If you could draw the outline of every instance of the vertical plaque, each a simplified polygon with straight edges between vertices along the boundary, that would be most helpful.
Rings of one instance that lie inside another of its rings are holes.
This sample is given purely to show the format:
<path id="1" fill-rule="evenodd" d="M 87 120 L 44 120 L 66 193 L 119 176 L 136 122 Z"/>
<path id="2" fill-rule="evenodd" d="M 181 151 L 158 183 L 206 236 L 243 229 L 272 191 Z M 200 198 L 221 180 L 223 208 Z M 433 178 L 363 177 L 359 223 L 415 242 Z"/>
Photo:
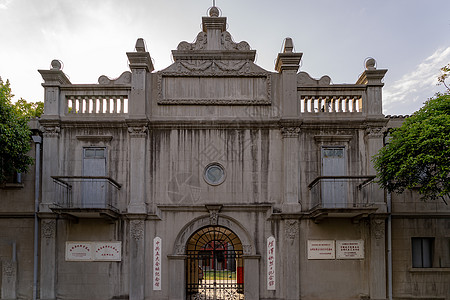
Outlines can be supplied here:
<path id="1" fill-rule="evenodd" d="M 153 290 L 161 290 L 161 259 L 162 241 L 160 237 L 155 237 L 153 241 Z"/>
<path id="2" fill-rule="evenodd" d="M 270 290 L 275 290 L 276 279 L 275 276 L 276 263 L 275 238 L 271 235 L 267 240 L 267 289 Z"/>

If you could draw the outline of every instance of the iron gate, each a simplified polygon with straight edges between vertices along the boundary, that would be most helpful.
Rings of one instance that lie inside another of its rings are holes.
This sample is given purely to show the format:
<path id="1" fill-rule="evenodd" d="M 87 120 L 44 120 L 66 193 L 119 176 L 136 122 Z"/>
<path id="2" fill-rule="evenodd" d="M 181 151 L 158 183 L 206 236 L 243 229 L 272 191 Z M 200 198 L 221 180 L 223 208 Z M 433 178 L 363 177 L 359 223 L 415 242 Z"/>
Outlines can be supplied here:
<path id="1" fill-rule="evenodd" d="M 188 246 L 186 253 L 187 257 L 186 264 L 186 289 L 187 299 L 198 300 L 233 300 L 244 299 L 244 274 L 242 252 L 242 245 L 235 245 L 237 237 L 230 231 L 221 227 L 209 227 L 201 230 L 200 234 L 195 234 Z"/>

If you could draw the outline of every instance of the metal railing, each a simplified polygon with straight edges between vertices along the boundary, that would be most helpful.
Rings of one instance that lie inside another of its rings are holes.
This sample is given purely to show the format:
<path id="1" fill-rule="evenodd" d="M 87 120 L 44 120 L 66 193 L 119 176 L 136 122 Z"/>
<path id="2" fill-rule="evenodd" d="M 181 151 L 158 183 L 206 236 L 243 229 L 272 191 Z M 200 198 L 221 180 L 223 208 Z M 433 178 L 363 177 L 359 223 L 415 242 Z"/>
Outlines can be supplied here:
<path id="1" fill-rule="evenodd" d="M 84 209 L 110 209 L 117 212 L 119 211 L 117 207 L 118 201 L 118 195 L 117 191 L 121 189 L 121 185 L 111 178 L 99 176 L 52 176 L 55 186 L 55 194 L 54 205 L 59 208 Z"/>
<path id="2" fill-rule="evenodd" d="M 375 202 L 372 197 L 374 194 L 374 189 L 379 189 L 374 183 L 375 176 L 319 176 L 310 183 L 308 187 L 310 191 L 311 209 L 318 208 L 362 208 L 372 206 Z"/>

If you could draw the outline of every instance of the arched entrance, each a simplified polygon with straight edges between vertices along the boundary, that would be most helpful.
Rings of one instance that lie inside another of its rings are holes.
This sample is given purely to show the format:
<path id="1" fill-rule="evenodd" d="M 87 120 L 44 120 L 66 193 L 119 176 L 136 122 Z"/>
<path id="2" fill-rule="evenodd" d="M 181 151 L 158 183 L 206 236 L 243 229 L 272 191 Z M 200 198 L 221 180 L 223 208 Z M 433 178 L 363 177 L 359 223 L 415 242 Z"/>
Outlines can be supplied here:
<path id="1" fill-rule="evenodd" d="M 244 299 L 244 276 L 243 249 L 241 241 L 235 233 L 225 227 L 219 226 L 208 226 L 200 229 L 193 234 L 189 239 L 186 246 L 186 293 L 187 299 L 197 300 L 235 299 Z"/>

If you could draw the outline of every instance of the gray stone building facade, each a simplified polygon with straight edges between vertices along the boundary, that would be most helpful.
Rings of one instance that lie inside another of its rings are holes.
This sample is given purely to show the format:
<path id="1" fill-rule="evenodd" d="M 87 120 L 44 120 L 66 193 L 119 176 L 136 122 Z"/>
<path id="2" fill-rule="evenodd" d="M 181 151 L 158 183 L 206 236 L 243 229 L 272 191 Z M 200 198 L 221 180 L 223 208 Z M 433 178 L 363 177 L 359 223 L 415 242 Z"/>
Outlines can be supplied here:
<path id="1" fill-rule="evenodd" d="M 443 203 L 422 201 L 411 191 L 398 196 L 388 194 L 374 183 L 375 173 L 371 159 L 384 144 L 387 129 L 401 125 L 402 119 L 382 115 L 382 80 L 387 70 L 375 68 L 375 59 L 367 60 L 365 69 L 355 84 L 331 84 L 328 75 L 316 80 L 299 69 L 302 53 L 293 52 L 293 41 L 287 38 L 276 60 L 275 72 L 265 70 L 254 64 L 256 52 L 245 41 L 235 42 L 227 29 L 227 20 L 214 6 L 202 20 L 202 29 L 193 43 L 182 42 L 172 52 L 174 63 L 162 71 L 154 71 L 151 57 L 142 39 L 137 39 L 135 51 L 126 53 L 130 69 L 114 80 L 102 75 L 96 84 L 72 84 L 61 68 L 60 62 L 53 60 L 51 70 L 39 70 L 44 80 L 45 112 L 37 124 L 32 153 L 36 158 L 36 169 L 25 175 L 22 182 L 0 188 L 0 217 L 1 299 L 249 299 L 449 299 L 450 265 L 450 209 Z"/>

